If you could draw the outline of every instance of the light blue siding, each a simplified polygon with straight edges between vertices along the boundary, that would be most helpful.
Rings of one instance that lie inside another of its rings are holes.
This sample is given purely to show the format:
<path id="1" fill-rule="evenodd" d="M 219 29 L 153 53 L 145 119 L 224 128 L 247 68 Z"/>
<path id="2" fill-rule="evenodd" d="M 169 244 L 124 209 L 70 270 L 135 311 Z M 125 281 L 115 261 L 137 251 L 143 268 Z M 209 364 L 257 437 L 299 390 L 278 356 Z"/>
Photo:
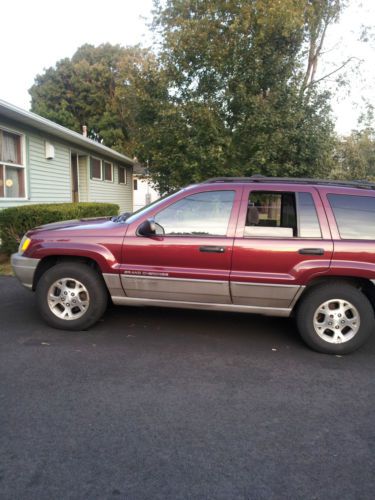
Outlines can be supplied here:
<path id="1" fill-rule="evenodd" d="M 55 203 L 64 202 L 70 202 L 72 197 L 71 188 L 70 149 L 66 146 L 54 142 L 55 153 L 55 157 L 49 161 L 45 157 L 45 142 L 43 138 L 33 135 L 29 135 L 29 172 L 30 202 L 35 203 L 44 203 L 51 202 Z"/>
<path id="2" fill-rule="evenodd" d="M 126 167 L 126 174 L 127 184 L 118 184 L 118 165 L 114 164 L 114 182 L 103 181 L 97 180 L 89 179 L 88 190 L 89 201 L 98 202 L 102 202 L 117 203 L 120 207 L 120 212 L 128 211 L 132 213 L 133 209 L 132 167 Z"/>
<path id="3" fill-rule="evenodd" d="M 4 119 L 0 118 L 0 128 L 2 127 L 23 134 L 24 141 L 26 176 L 25 181 L 27 198 L 23 200 L 16 200 L 0 198 L 0 209 L 20 205 L 42 203 L 60 203 L 72 201 L 71 159 L 71 149 L 78 154 L 79 201 L 106 202 L 119 204 L 121 211 L 132 211 L 133 195 L 132 166 L 127 167 L 127 184 L 118 184 L 118 165 L 114 163 L 114 182 L 99 181 L 90 179 L 89 164 L 90 151 L 79 150 L 51 137 L 47 137 L 33 129 L 27 129 L 14 123 L 9 123 Z M 49 160 L 45 158 L 45 143 L 47 139 L 54 147 L 55 151 L 54 158 Z M 109 160 L 106 158 L 94 155 L 102 160 Z"/>
<path id="4" fill-rule="evenodd" d="M 0 121 L 0 126 L 22 134 L 23 135 L 25 156 L 24 162 L 25 166 L 25 173 L 26 199 L 22 200 L 0 199 L 0 209 L 3 208 L 28 204 L 70 202 L 71 198 L 70 150 L 68 146 L 48 139 L 55 146 L 55 155 L 53 159 L 47 160 L 45 157 L 45 138 L 36 132 L 28 131 L 23 128 L 16 125 Z"/>

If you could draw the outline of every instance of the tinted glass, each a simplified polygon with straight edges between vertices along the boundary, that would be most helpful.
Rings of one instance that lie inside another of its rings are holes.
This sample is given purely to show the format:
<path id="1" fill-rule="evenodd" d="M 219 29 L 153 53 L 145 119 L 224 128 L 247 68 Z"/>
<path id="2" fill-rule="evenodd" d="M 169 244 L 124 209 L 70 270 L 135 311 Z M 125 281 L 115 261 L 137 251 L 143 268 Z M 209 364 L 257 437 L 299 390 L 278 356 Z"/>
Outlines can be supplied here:
<path id="1" fill-rule="evenodd" d="M 319 223 L 314 202 L 313 198 L 311 193 L 298 193 L 298 204 L 299 226 L 299 236 L 303 238 L 321 238 L 321 232 Z"/>
<path id="2" fill-rule="evenodd" d="M 297 230 L 295 202 L 295 197 L 294 193 L 284 192 L 277 192 L 255 191 L 250 193 L 244 235 L 246 237 L 291 237 L 296 236 Z"/>
<path id="3" fill-rule="evenodd" d="M 375 197 L 354 196 L 346 195 L 337 195 L 329 194 L 328 199 L 333 210 L 341 238 L 348 239 L 358 239 L 375 240 Z"/>
<path id="4" fill-rule="evenodd" d="M 228 225 L 234 198 L 234 191 L 211 191 L 196 194 L 189 196 L 177 202 L 158 213 L 155 217 L 155 221 L 162 226 L 166 235 L 210 236 L 226 236 Z"/>

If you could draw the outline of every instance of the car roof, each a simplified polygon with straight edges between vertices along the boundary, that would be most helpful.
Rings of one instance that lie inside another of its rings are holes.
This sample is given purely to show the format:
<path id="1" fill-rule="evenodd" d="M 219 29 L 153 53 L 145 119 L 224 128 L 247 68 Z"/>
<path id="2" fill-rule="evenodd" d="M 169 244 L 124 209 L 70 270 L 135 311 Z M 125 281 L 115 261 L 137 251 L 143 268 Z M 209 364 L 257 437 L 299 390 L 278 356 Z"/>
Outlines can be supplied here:
<path id="1" fill-rule="evenodd" d="M 364 190 L 375 190 L 375 184 L 365 180 L 354 180 L 350 181 L 342 180 L 318 179 L 304 178 L 272 177 L 268 177 L 260 175 L 254 175 L 250 177 L 221 177 L 211 178 L 203 182 L 202 184 L 245 184 L 249 183 L 260 184 L 286 184 L 312 186 L 332 188 L 352 188 Z"/>

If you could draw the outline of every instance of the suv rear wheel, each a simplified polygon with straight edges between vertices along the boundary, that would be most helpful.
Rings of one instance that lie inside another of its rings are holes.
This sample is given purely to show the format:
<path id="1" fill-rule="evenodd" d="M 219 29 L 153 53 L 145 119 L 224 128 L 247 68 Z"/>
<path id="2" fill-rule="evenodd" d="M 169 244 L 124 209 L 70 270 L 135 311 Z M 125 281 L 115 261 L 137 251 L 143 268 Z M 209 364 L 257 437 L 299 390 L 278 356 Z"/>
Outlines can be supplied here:
<path id="1" fill-rule="evenodd" d="M 38 283 L 36 291 L 38 307 L 45 321 L 53 327 L 68 330 L 82 330 L 88 328 L 98 321 L 105 311 L 108 299 L 106 290 L 102 278 L 95 270 L 84 264 L 63 262 L 51 268 L 43 274 Z"/>
<path id="2" fill-rule="evenodd" d="M 354 351 L 363 345 L 370 335 L 374 327 L 374 311 L 368 298 L 358 289 L 348 283 L 332 284 L 328 283 L 313 288 L 305 294 L 297 310 L 296 318 L 298 329 L 303 339 L 311 348 L 322 353 L 339 354 L 346 354 Z"/>

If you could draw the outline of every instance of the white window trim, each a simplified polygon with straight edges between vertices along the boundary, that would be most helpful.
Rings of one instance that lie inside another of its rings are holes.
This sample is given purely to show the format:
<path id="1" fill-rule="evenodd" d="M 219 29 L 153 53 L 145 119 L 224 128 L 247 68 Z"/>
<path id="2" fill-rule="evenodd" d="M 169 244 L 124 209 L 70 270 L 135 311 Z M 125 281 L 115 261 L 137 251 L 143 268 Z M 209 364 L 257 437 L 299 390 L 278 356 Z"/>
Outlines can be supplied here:
<path id="1" fill-rule="evenodd" d="M 72 178 L 71 158 L 72 154 L 76 154 L 77 156 L 77 168 L 78 186 L 78 203 L 82 202 L 81 201 L 80 180 L 80 172 L 79 157 L 80 155 L 76 150 L 70 149 L 70 184 L 72 187 L 73 176 Z M 73 196 L 71 192 L 71 201 L 73 204 Z"/>
<path id="2" fill-rule="evenodd" d="M 119 172 L 121 168 L 122 169 L 124 170 L 124 177 L 125 181 L 124 182 L 120 182 L 120 180 L 117 182 L 121 185 L 127 185 L 127 168 L 123 166 L 118 165 L 118 172 Z M 119 175 L 118 174 L 118 179 L 120 179 Z"/>
<path id="3" fill-rule="evenodd" d="M 25 197 L 0 197 L 0 202 L 17 201 L 24 201 L 29 199 L 28 192 L 28 183 L 26 163 L 26 145 L 25 134 L 17 130 L 4 126 L 0 123 L 0 130 L 11 133 L 19 136 L 21 140 L 21 160 L 23 161 L 23 165 L 6 162 L 2 162 L 0 159 L 0 165 L 5 171 L 4 166 L 15 167 L 24 170 L 24 185 Z M 5 192 L 6 186 L 4 186 L 4 194 Z M 4 178 L 4 171 L 3 176 Z"/>
<path id="4" fill-rule="evenodd" d="M 89 172 L 90 178 L 90 180 L 95 181 L 103 181 L 103 162 L 100 158 L 90 155 L 90 165 L 89 163 L 90 168 Z M 92 173 L 91 168 L 91 158 L 99 161 L 100 163 L 100 168 L 101 176 L 100 178 L 96 177 L 94 177 L 90 174 Z"/>
<path id="5" fill-rule="evenodd" d="M 114 183 L 114 168 L 113 163 L 109 161 L 103 160 L 102 163 L 102 175 L 104 182 L 110 183 Z M 110 165 L 111 165 L 111 175 L 112 179 L 110 180 L 105 179 L 105 165 L 106 163 Z"/>

